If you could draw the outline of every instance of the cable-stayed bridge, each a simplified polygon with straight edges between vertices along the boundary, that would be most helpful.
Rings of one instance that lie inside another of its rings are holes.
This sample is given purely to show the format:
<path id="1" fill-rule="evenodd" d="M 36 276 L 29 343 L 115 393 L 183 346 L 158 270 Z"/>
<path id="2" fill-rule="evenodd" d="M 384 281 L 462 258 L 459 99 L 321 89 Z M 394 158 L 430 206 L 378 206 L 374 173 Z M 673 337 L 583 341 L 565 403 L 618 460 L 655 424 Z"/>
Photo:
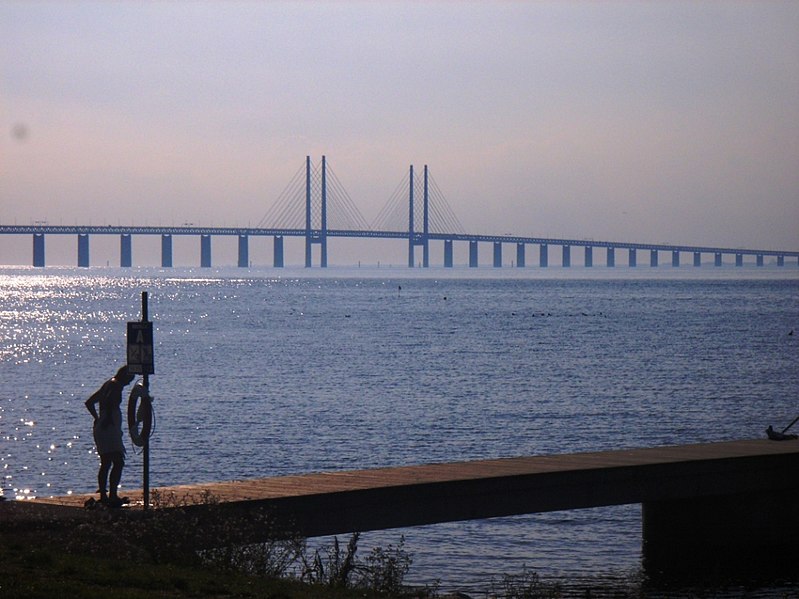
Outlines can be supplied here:
<path id="1" fill-rule="evenodd" d="M 420 173 L 412 165 L 372 223 L 367 222 L 323 155 L 320 163 L 314 164 L 308 156 L 256 227 L 154 226 L 135 226 L 51 225 L 40 222 L 29 225 L 0 225 L 0 235 L 31 235 L 33 242 L 32 266 L 44 267 L 46 263 L 45 242 L 46 235 L 75 235 L 77 239 L 77 266 L 90 266 L 90 237 L 94 235 L 118 235 L 120 239 L 120 267 L 133 266 L 132 236 L 157 235 L 161 237 L 161 267 L 173 267 L 173 235 L 200 237 L 200 267 L 212 266 L 212 237 L 217 236 L 234 236 L 238 238 L 238 267 L 249 267 L 249 237 L 273 236 L 273 267 L 285 266 L 284 238 L 301 236 L 305 241 L 305 267 L 313 267 L 313 245 L 320 245 L 319 266 L 328 267 L 328 238 L 402 239 L 408 242 L 408 267 L 416 266 L 416 250 L 421 249 L 422 258 L 418 265 L 430 267 L 430 242 L 443 242 L 443 267 L 453 267 L 453 247 L 455 243 L 468 243 L 469 267 L 478 267 L 478 244 L 492 244 L 493 267 L 503 266 L 503 246 L 515 246 L 515 267 L 526 267 L 528 246 L 538 246 L 538 267 L 549 267 L 549 246 L 561 247 L 561 266 L 571 267 L 573 248 L 583 248 L 583 265 L 594 267 L 594 248 L 605 249 L 604 264 L 609 267 L 616 266 L 616 251 L 627 251 L 627 266 L 638 266 L 638 253 L 649 253 L 649 266 L 658 266 L 661 252 L 670 255 L 671 266 L 681 266 L 681 254 L 691 254 L 694 267 L 702 265 L 702 255 L 712 255 L 715 266 L 722 266 L 724 255 L 734 256 L 736 266 L 743 266 L 745 256 L 753 257 L 756 266 L 763 266 L 767 256 L 783 267 L 787 258 L 796 258 L 799 266 L 799 251 L 735 247 L 659 244 L 619 241 L 476 234 L 467 233 L 425 165 Z"/>

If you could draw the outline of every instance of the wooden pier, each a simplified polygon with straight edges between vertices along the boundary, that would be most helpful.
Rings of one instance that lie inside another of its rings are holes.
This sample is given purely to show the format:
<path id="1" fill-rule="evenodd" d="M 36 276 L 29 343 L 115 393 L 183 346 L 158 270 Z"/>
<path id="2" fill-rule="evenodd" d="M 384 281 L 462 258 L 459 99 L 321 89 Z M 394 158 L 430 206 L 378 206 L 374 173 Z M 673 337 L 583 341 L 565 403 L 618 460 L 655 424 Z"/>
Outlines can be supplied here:
<path id="1" fill-rule="evenodd" d="M 157 488 L 158 494 L 175 498 L 195 509 L 212 511 L 217 518 L 243 514 L 260 509 L 291 522 L 297 532 L 310 537 L 456 521 L 634 503 L 643 504 L 644 557 L 654 563 L 673 561 L 675 555 L 685 556 L 688 548 L 698 556 L 734 548 L 737 555 L 747 554 L 742 548 L 764 551 L 792 551 L 795 558 L 797 543 L 785 543 L 799 534 L 799 441 L 771 441 L 763 439 L 569 454 L 509 458 L 322 473 Z M 89 495 L 73 495 L 64 497 L 37 498 L 34 502 L 82 507 Z M 131 493 L 134 502 L 142 497 Z"/>

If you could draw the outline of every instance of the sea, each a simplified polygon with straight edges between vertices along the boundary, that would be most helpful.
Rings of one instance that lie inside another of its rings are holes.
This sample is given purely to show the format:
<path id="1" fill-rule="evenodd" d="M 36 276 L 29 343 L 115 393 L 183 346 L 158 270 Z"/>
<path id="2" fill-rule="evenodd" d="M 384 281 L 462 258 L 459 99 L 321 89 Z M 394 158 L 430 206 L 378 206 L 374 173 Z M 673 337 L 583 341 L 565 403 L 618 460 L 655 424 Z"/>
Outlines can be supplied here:
<path id="1" fill-rule="evenodd" d="M 150 378 L 156 417 L 150 468 L 151 487 L 327 471 L 766 437 L 767 425 L 781 430 L 799 414 L 799 271 L 796 267 L 750 266 L 651 268 L 324 268 L 0 268 L 0 490 L 7 500 L 95 491 L 98 462 L 84 400 L 126 361 L 126 322 L 141 320 L 142 292 L 147 292 L 149 315 L 154 324 L 155 372 Z M 641 576 L 641 507 L 626 505 L 364 533 L 361 547 L 401 545 L 414 560 L 405 582 L 480 596 L 506 577 L 532 571 L 546 580 L 631 585 Z M 799 576 L 746 588 L 746 596 L 797 596 Z M 129 440 L 123 490 L 141 488 L 142 457 Z"/>

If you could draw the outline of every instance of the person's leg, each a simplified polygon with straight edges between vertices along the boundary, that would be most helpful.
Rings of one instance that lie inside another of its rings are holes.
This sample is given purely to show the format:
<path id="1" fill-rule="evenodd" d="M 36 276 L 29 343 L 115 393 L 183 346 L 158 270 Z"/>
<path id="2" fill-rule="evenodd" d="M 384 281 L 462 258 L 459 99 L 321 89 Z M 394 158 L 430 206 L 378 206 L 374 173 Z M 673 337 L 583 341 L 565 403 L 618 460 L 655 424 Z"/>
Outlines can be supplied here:
<path id="1" fill-rule="evenodd" d="M 112 454 L 104 454 L 100 456 L 101 462 L 98 474 L 98 491 L 100 494 L 100 500 L 104 501 L 108 499 L 107 490 L 108 478 L 109 470 L 112 464 Z"/>
<path id="2" fill-rule="evenodd" d="M 111 453 L 112 461 L 112 468 L 110 474 L 110 492 L 109 494 L 111 499 L 116 499 L 118 496 L 118 488 L 121 478 L 122 471 L 124 466 L 124 455 L 120 452 Z"/>

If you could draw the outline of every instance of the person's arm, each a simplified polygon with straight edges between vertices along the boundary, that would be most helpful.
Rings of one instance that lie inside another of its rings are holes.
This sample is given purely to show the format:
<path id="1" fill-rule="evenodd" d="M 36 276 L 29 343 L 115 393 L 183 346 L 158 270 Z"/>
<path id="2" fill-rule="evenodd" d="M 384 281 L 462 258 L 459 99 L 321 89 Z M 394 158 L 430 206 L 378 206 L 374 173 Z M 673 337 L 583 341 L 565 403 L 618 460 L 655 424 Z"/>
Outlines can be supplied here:
<path id="1" fill-rule="evenodd" d="M 99 417 L 96 407 L 95 408 L 96 404 L 99 404 L 100 400 L 104 393 L 105 385 L 104 385 L 99 389 L 86 400 L 85 405 L 87 409 L 91 414 L 96 422 Z"/>

